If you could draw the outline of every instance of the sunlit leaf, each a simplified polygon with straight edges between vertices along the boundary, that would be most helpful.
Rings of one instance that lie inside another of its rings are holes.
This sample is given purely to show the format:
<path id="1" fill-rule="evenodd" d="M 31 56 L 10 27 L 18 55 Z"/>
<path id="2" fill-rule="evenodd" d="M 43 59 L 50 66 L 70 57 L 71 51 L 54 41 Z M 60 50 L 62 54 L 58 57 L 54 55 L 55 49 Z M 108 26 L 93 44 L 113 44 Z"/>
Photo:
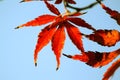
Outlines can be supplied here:
<path id="1" fill-rule="evenodd" d="M 111 8 L 107 7 L 102 3 L 101 4 L 102 8 L 111 16 L 111 18 L 115 19 L 120 26 L 120 13 L 118 11 L 110 9 Z"/>
<path id="2" fill-rule="evenodd" d="M 57 17 L 49 14 L 45 14 L 47 15 L 43 15 L 36 18 L 35 19 L 28 22 L 19 26 L 14 29 L 16 29 L 26 26 L 26 27 L 33 26 L 40 26 L 53 21 L 53 20 Z"/>
<path id="3" fill-rule="evenodd" d="M 55 23 L 46 27 L 39 33 L 38 38 L 38 39 L 34 53 L 34 60 L 36 66 L 37 64 L 37 57 L 39 52 L 43 47 L 47 45 L 52 38 L 52 37 L 54 34 L 55 33 L 57 24 Z"/>
<path id="4" fill-rule="evenodd" d="M 58 9 L 52 4 L 49 3 L 45 0 L 44 1 L 48 9 L 53 13 L 57 15 L 61 14 L 60 13 Z"/>
<path id="5" fill-rule="evenodd" d="M 65 39 L 65 33 L 64 26 L 63 25 L 59 26 L 59 27 L 53 36 L 52 41 L 52 49 L 54 52 L 56 56 L 57 64 L 57 70 L 59 68 L 60 62 L 61 52 L 63 48 Z"/>
<path id="6" fill-rule="evenodd" d="M 106 46 L 110 46 L 108 47 L 113 46 L 119 41 L 120 41 L 120 32 L 116 30 L 98 30 L 96 31 L 92 34 L 88 35 L 83 34 L 83 36 L 84 36 L 91 40 L 96 42 L 101 45 Z"/>
<path id="7" fill-rule="evenodd" d="M 96 29 L 91 26 L 90 24 L 86 23 L 83 19 L 75 17 L 71 18 L 68 18 L 69 21 L 79 26 L 87 28 L 95 31 Z"/>
<path id="8" fill-rule="evenodd" d="M 79 55 L 81 54 L 75 55 L 71 56 L 73 55 L 69 55 L 63 54 L 63 55 L 74 60 L 78 60 L 84 62 L 88 65 L 92 66 L 93 67 L 101 67 L 106 65 L 111 62 L 119 55 L 120 55 L 120 49 L 116 50 L 112 52 L 97 52 L 89 51 L 84 53 L 84 55 Z"/>
<path id="9" fill-rule="evenodd" d="M 69 36 L 72 41 L 76 46 L 77 48 L 83 52 L 84 52 L 83 44 L 82 41 L 82 37 L 81 33 L 78 28 L 71 24 L 67 22 L 66 21 L 65 27 L 66 25 L 67 32 Z"/>
<path id="10" fill-rule="evenodd" d="M 116 50 L 112 52 L 88 52 L 87 54 L 89 58 L 89 61 L 85 64 L 87 64 L 93 67 L 101 67 L 106 65 L 111 62 L 119 55 L 120 55 L 120 49 Z"/>
<path id="11" fill-rule="evenodd" d="M 119 59 L 113 63 L 112 66 L 109 67 L 105 73 L 103 79 L 101 80 L 108 80 L 115 72 L 120 66 L 120 59 Z"/>

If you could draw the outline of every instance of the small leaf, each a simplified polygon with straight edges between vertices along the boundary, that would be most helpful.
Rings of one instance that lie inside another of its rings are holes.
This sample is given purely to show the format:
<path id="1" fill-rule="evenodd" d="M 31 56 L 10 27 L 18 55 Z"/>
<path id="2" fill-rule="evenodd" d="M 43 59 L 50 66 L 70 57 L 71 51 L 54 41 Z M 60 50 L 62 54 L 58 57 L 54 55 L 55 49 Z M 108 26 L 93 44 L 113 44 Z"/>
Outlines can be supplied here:
<path id="1" fill-rule="evenodd" d="M 62 51 L 64 45 L 65 37 L 65 32 L 63 24 L 62 26 L 61 24 L 53 36 L 52 41 L 52 49 L 54 52 L 56 56 L 57 64 L 57 70 L 59 68 L 60 64 L 61 51 Z"/>
<path id="2" fill-rule="evenodd" d="M 26 26 L 26 27 L 31 26 L 38 26 L 43 25 L 50 22 L 55 21 L 53 20 L 57 17 L 52 15 L 47 14 L 45 15 L 43 15 L 36 18 L 35 19 L 28 22 L 19 26 L 14 29 L 16 29 Z"/>
<path id="3" fill-rule="evenodd" d="M 112 66 L 109 67 L 105 73 L 103 79 L 101 80 L 108 80 L 115 72 L 120 66 L 120 59 L 119 59 L 113 63 Z"/>
<path id="4" fill-rule="evenodd" d="M 60 13 L 58 9 L 52 4 L 49 3 L 45 0 L 44 1 L 48 9 L 53 13 L 57 15 L 61 14 Z"/>
<path id="5" fill-rule="evenodd" d="M 83 20 L 80 18 L 74 17 L 72 18 L 68 18 L 69 21 L 79 26 L 87 28 L 92 30 L 95 31 L 96 29 L 91 26 L 91 25 L 87 23 Z"/>
<path id="6" fill-rule="evenodd" d="M 34 59 L 35 65 L 37 63 L 37 59 L 38 53 L 43 47 L 47 45 L 52 38 L 52 37 L 54 34 L 56 30 L 57 23 L 54 23 L 46 27 L 39 33 L 38 38 L 38 39 L 34 53 Z"/>
<path id="7" fill-rule="evenodd" d="M 110 47 L 115 45 L 119 40 L 120 42 L 120 32 L 116 30 L 99 30 L 95 31 L 93 34 L 87 35 L 83 34 L 83 36 L 84 36 L 91 40 L 96 42 L 101 45 Z"/>
<path id="8" fill-rule="evenodd" d="M 20 3 L 25 2 L 29 2 L 34 0 L 23 0 L 21 1 L 20 2 Z"/>
<path id="9" fill-rule="evenodd" d="M 23 0 L 19 3 L 25 2 L 36 1 L 45 1 L 43 0 Z M 51 0 L 46 0 L 49 1 L 53 1 Z"/>
<path id="10" fill-rule="evenodd" d="M 108 7 L 106 7 L 102 2 L 101 4 L 102 8 L 111 16 L 111 18 L 115 19 L 120 26 L 120 13 L 114 10 L 112 10 Z"/>
<path id="11" fill-rule="evenodd" d="M 78 60 L 84 62 L 88 65 L 96 68 L 97 67 L 101 67 L 106 65 L 111 62 L 119 55 L 120 55 L 120 49 L 119 49 L 117 50 L 116 50 L 112 52 L 101 52 L 103 53 L 98 52 L 94 52 L 90 51 L 82 53 L 82 55 L 79 54 L 75 55 L 71 56 L 73 55 L 69 55 L 63 54 L 63 55 L 74 60 Z"/>
<path id="12" fill-rule="evenodd" d="M 72 4 L 76 4 L 77 3 L 73 0 L 64 0 L 64 1 Z M 62 3 L 63 0 L 56 0 L 55 4 L 58 4 Z"/>
<path id="13" fill-rule="evenodd" d="M 62 0 L 56 0 L 55 3 L 55 4 L 59 4 L 62 3 Z"/>
<path id="14" fill-rule="evenodd" d="M 66 25 L 67 32 L 70 38 L 74 44 L 75 44 L 77 48 L 83 52 L 84 52 L 83 44 L 82 41 L 82 37 L 80 32 L 78 28 L 68 22 L 66 22 L 65 27 Z"/>
<path id="15" fill-rule="evenodd" d="M 64 0 L 67 2 L 72 4 L 76 4 L 77 3 L 73 0 Z"/>

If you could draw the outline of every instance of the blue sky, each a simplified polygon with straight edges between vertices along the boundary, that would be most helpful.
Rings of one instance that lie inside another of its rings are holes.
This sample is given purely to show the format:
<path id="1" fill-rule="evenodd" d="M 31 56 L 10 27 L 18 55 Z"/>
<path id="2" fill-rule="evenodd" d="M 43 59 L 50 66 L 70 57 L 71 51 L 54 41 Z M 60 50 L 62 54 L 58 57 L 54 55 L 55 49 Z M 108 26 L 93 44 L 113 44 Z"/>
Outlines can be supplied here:
<path id="1" fill-rule="evenodd" d="M 43 3 L 43 2 L 20 3 L 19 4 L 20 0 L 13 0 L 15 1 L 8 0 L 4 0 L 0 2 L 0 28 L 1 26 L 0 33 L 0 47 L 1 45 L 0 52 L 0 80 L 101 80 L 102 76 L 105 71 L 110 65 L 110 64 L 101 68 L 93 68 L 81 62 L 72 60 L 67 58 L 63 56 L 61 58 L 61 65 L 59 70 L 58 71 L 54 70 L 56 69 L 56 62 L 54 54 L 51 49 L 51 43 L 48 44 L 39 54 L 38 63 L 38 67 L 34 67 L 33 56 L 34 50 L 36 43 L 38 34 L 44 26 L 32 27 L 27 28 L 27 27 L 21 29 L 15 30 L 14 28 L 19 25 L 31 20 L 43 14 L 48 13 L 46 14 L 51 14 Z M 120 26 L 112 19 L 107 15 L 103 9 L 101 9 L 100 5 L 98 5 L 92 9 L 88 10 L 85 11 L 89 12 L 81 17 L 97 29 L 116 29 L 120 31 Z M 120 47 L 120 43 L 118 43 L 113 47 L 109 47 L 111 48 L 101 46 L 91 41 L 86 40 L 88 39 L 83 39 L 85 50 L 88 51 L 92 50 L 93 51 L 103 51 L 101 52 L 108 51 L 112 51 L 117 49 Z M 68 37 L 67 37 L 63 51 L 63 53 L 70 54 L 79 54 L 79 52 L 75 46 L 72 43 Z M 120 1 L 118 0 L 111 0 L 107 1 L 107 0 L 104 3 L 111 8 L 119 11 L 120 13 L 120 4 L 119 6 Z M 94 0 L 90 0 L 92 1 L 87 0 L 83 1 L 81 0 L 81 3 L 79 0 L 79 6 L 84 6 L 90 3 L 96 1 Z M 120 76 L 120 69 L 118 69 L 114 75 L 111 80 L 119 80 L 117 76 Z M 91 31 L 86 29 L 80 28 L 81 32 L 87 33 L 91 33 Z M 63 7 L 60 7 L 63 5 L 57 5 L 61 12 L 63 12 Z"/>

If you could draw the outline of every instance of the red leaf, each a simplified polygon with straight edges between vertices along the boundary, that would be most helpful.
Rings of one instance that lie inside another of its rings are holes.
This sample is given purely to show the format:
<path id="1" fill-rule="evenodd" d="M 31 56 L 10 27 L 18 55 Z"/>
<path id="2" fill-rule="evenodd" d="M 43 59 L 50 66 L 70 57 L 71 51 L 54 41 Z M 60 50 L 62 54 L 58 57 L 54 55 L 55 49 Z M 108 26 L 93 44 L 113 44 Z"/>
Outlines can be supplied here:
<path id="1" fill-rule="evenodd" d="M 43 0 L 23 0 L 19 3 L 24 2 L 36 1 L 45 1 Z M 51 0 L 46 0 L 49 1 L 53 1 Z"/>
<path id="2" fill-rule="evenodd" d="M 62 3 L 62 0 L 56 0 L 55 4 L 59 4 Z"/>
<path id="3" fill-rule="evenodd" d="M 97 29 L 94 29 L 91 25 L 87 23 L 83 20 L 80 18 L 75 17 L 71 18 L 68 18 L 69 21 L 77 25 L 82 27 L 86 27 L 87 28 L 95 31 Z"/>
<path id="4" fill-rule="evenodd" d="M 65 56 L 74 60 L 78 60 L 84 62 L 88 65 L 92 66 L 93 67 L 101 67 L 106 65 L 111 62 L 119 55 L 120 55 L 120 49 L 116 50 L 112 52 L 105 52 L 99 53 L 101 52 L 94 52 L 90 51 L 83 53 L 85 54 L 81 53 L 84 55 L 74 55 L 74 56 L 63 54 Z"/>
<path id="5" fill-rule="evenodd" d="M 37 59 L 38 53 L 43 47 L 47 45 L 52 38 L 52 37 L 54 34 L 56 30 L 57 23 L 54 23 L 46 27 L 39 33 L 38 38 L 38 39 L 34 53 L 34 60 L 36 66 L 37 64 Z"/>
<path id="6" fill-rule="evenodd" d="M 19 26 L 14 29 L 16 29 L 26 26 L 39 26 L 53 21 L 56 17 L 56 16 L 51 15 L 47 14 L 46 15 L 38 16 L 40 17 L 36 18 L 35 19 L 28 22 Z"/>
<path id="7" fill-rule="evenodd" d="M 73 0 L 64 0 L 67 2 L 72 4 L 76 4 L 77 3 Z"/>
<path id="8" fill-rule="evenodd" d="M 76 4 L 77 3 L 73 0 L 66 0 L 64 1 L 72 4 Z M 59 4 L 62 3 L 62 0 L 56 0 L 55 4 Z"/>
<path id="9" fill-rule="evenodd" d="M 34 0 L 23 0 L 19 3 L 24 2 L 29 2 Z"/>
<path id="10" fill-rule="evenodd" d="M 64 26 L 60 25 L 59 27 L 53 36 L 52 41 L 52 49 L 54 52 L 56 56 L 57 64 L 57 66 L 56 71 L 58 69 L 60 64 L 60 60 L 61 52 L 63 48 L 65 39 L 65 35 Z"/>
<path id="11" fill-rule="evenodd" d="M 75 12 L 74 13 L 70 13 L 72 14 L 68 16 L 79 16 L 84 14 L 85 13 Z"/>
<path id="12" fill-rule="evenodd" d="M 65 27 L 66 25 L 67 32 L 69 36 L 72 41 L 76 46 L 77 48 L 83 52 L 84 52 L 83 44 L 82 41 L 82 37 L 80 32 L 78 28 L 71 24 L 67 22 L 66 21 Z"/>
<path id="13" fill-rule="evenodd" d="M 120 66 L 120 59 L 119 59 L 113 63 L 112 66 L 109 67 L 105 73 L 103 79 L 101 80 L 108 80 L 115 72 Z"/>
<path id="14" fill-rule="evenodd" d="M 119 31 L 115 30 L 98 30 L 94 32 L 94 34 L 87 35 L 83 34 L 83 36 L 84 36 L 91 40 L 96 42 L 101 45 L 111 47 L 109 46 L 114 46 L 119 40 L 120 42 L 120 35 Z"/>
<path id="15" fill-rule="evenodd" d="M 57 15 L 61 14 L 60 13 L 58 9 L 52 4 L 49 3 L 45 0 L 44 1 L 49 10 L 53 13 Z"/>
<path id="16" fill-rule="evenodd" d="M 117 50 L 116 50 L 112 52 L 101 52 L 103 53 L 97 52 L 87 52 L 86 55 L 88 55 L 89 59 L 89 61 L 85 64 L 87 64 L 93 67 L 101 67 L 105 65 L 106 65 L 111 62 L 119 55 L 120 55 L 120 49 L 119 49 Z"/>
<path id="17" fill-rule="evenodd" d="M 101 4 L 102 8 L 111 16 L 111 18 L 115 19 L 120 26 L 120 13 L 114 10 L 112 10 L 108 7 L 106 7 L 102 2 Z"/>

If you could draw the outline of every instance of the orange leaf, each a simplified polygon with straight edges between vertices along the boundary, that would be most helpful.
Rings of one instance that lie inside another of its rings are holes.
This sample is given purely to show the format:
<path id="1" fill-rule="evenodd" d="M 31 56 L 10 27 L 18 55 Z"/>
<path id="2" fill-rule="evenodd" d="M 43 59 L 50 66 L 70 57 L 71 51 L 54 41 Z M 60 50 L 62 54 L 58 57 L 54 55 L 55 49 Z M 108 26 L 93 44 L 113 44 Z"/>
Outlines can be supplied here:
<path id="1" fill-rule="evenodd" d="M 111 16 L 111 18 L 115 19 L 120 26 L 120 13 L 114 10 L 112 10 L 108 7 L 106 7 L 102 2 L 101 4 L 102 8 Z"/>
<path id="2" fill-rule="evenodd" d="M 46 15 L 38 16 L 40 17 L 36 18 L 35 19 L 28 22 L 19 26 L 14 29 L 16 29 L 26 26 L 38 26 L 43 25 L 47 23 L 51 22 L 57 17 L 52 15 L 47 14 Z"/>
<path id="3" fill-rule="evenodd" d="M 94 31 L 97 30 L 93 28 L 90 24 L 86 23 L 83 19 L 75 17 L 71 18 L 68 18 L 69 21 L 79 26 L 87 28 L 92 30 Z"/>
<path id="4" fill-rule="evenodd" d="M 82 37 L 80 32 L 78 28 L 68 22 L 66 22 L 65 27 L 66 25 L 67 32 L 70 38 L 74 44 L 75 44 L 77 48 L 83 52 L 84 52 L 83 44 L 82 41 Z"/>
<path id="5" fill-rule="evenodd" d="M 57 15 L 61 14 L 60 13 L 58 9 L 52 4 L 49 3 L 45 0 L 44 1 L 49 10 L 53 13 Z"/>
<path id="6" fill-rule="evenodd" d="M 60 60 L 61 52 L 63 48 L 65 39 L 65 35 L 64 26 L 62 25 L 61 24 L 53 36 L 52 41 L 52 49 L 54 52 L 56 56 L 57 64 L 57 66 L 56 71 L 58 69 L 60 64 Z"/>
<path id="7" fill-rule="evenodd" d="M 42 48 L 48 44 L 54 34 L 56 30 L 57 23 L 54 23 L 46 27 L 39 33 L 38 38 L 38 39 L 34 53 L 34 60 L 36 66 L 37 64 L 37 59 L 38 53 Z"/>
<path id="8" fill-rule="evenodd" d="M 112 66 L 109 67 L 105 73 L 103 79 L 101 80 L 108 80 L 114 73 L 120 66 L 120 59 L 119 59 L 113 63 Z"/>
<path id="9" fill-rule="evenodd" d="M 120 55 L 120 49 L 116 50 L 112 52 L 101 52 L 103 53 L 97 52 L 91 52 L 91 51 L 86 53 L 86 54 L 89 58 L 89 61 L 85 64 L 87 64 L 93 67 L 101 67 L 105 65 L 106 65 L 111 62 L 119 55 Z"/>
<path id="10" fill-rule="evenodd" d="M 84 36 L 91 40 L 96 42 L 101 45 L 106 46 L 110 46 L 108 47 L 113 46 L 119 41 L 120 41 L 120 35 L 119 31 L 115 30 L 98 30 L 94 32 L 94 34 L 87 35 L 83 34 L 83 36 Z"/>
<path id="11" fill-rule="evenodd" d="M 63 54 L 65 56 L 74 60 L 78 60 L 84 62 L 88 65 L 92 66 L 93 67 L 101 67 L 106 65 L 112 61 L 119 55 L 120 55 L 120 49 L 119 49 L 117 50 L 116 50 L 112 52 L 101 52 L 103 53 L 97 52 L 91 52 L 93 51 L 84 52 L 84 55 L 82 52 L 82 55 L 78 54 L 79 55 L 73 55 L 75 56 Z"/>

